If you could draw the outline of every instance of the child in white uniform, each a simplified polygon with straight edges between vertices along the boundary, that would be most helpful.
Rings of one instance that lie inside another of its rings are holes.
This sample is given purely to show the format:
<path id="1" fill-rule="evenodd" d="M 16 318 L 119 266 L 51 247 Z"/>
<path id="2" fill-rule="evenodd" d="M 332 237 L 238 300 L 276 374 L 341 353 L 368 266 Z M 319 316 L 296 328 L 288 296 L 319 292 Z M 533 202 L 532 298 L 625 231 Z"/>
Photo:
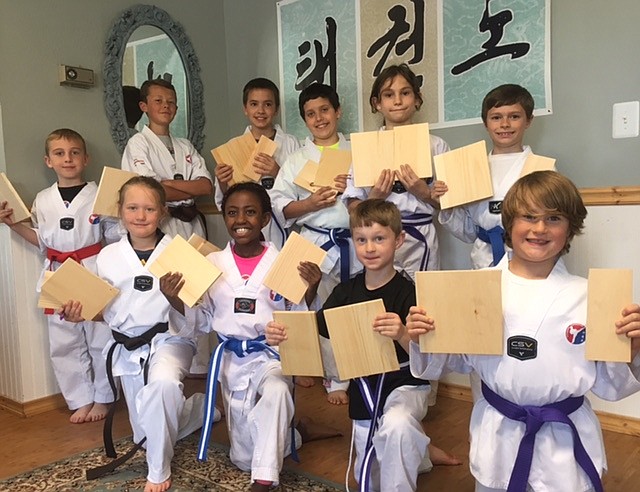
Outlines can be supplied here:
<path id="1" fill-rule="evenodd" d="M 278 482 L 283 460 L 291 449 L 293 436 L 295 448 L 299 447 L 304 437 L 296 429 L 293 433 L 290 428 L 294 414 L 294 405 L 291 392 L 293 385 L 291 378 L 283 376 L 280 362 L 264 342 L 265 327 L 276 310 L 307 309 L 307 304 L 296 306 L 264 285 L 264 279 L 277 256 L 278 251 L 273 244 L 261 242 L 261 231 L 270 219 L 271 203 L 266 190 L 258 183 L 245 182 L 232 185 L 223 197 L 222 208 L 226 227 L 232 240 L 223 251 L 210 254 L 207 258 L 224 273 L 206 293 L 200 305 L 186 311 L 187 318 L 193 319 L 197 330 L 217 333 L 222 347 L 213 355 L 221 360 L 212 366 L 208 381 L 208 403 L 215 402 L 216 383 L 220 382 L 231 446 L 230 459 L 240 469 L 251 472 L 251 491 L 265 491 Z M 321 275 L 318 266 L 303 261 L 299 267 L 300 275 L 310 284 L 304 300 L 309 304 L 314 300 Z M 210 428 L 205 419 L 198 458 L 205 460 Z M 184 311 L 184 304 L 174 296 L 181 284 L 165 292 L 176 310 Z"/>
<path id="2" fill-rule="evenodd" d="M 357 188 L 354 184 L 352 171 L 347 181 L 347 187 L 342 197 L 351 211 L 360 201 L 369 198 L 380 198 L 394 203 L 399 209 L 402 215 L 403 227 L 406 233 L 406 240 L 395 256 L 395 268 L 407 275 L 411 280 L 415 280 L 415 271 L 439 270 L 438 243 L 435 228 L 432 224 L 438 206 L 437 197 L 442 193 L 442 182 L 436 181 L 432 184 L 418 177 L 410 166 L 405 164 L 395 173 L 390 170 L 383 170 L 373 187 Z M 370 103 L 373 113 L 380 112 L 384 118 L 383 130 L 391 130 L 395 127 L 411 124 L 414 114 L 421 107 L 423 100 L 418 79 L 414 72 L 405 64 L 387 66 L 376 78 L 371 88 Z M 439 137 L 430 134 L 430 144 L 432 156 L 449 151 L 447 143 Z"/>
<path id="3" fill-rule="evenodd" d="M 39 248 L 45 257 L 42 274 L 37 286 L 39 292 L 46 270 L 55 270 L 69 257 L 74 259 L 90 270 L 95 271 L 95 259 L 102 246 L 103 237 L 108 236 L 109 242 L 118 239 L 117 224 L 93 214 L 92 210 L 97 188 L 94 182 L 85 182 L 83 172 L 89 161 L 85 141 L 79 133 L 69 129 L 57 129 L 48 136 L 45 145 L 45 164 L 56 172 L 57 182 L 37 195 L 32 208 L 33 229 L 22 223 L 13 223 L 10 218 L 13 210 L 8 208 L 6 202 L 0 203 L 0 220 L 32 244 Z M 102 351 L 109 339 L 108 330 L 89 321 L 77 324 L 69 322 L 52 313 L 48 313 L 50 356 L 57 382 L 69 408 L 74 411 L 70 418 L 71 423 L 91 422 L 103 419 L 107 411 L 107 404 L 114 400 L 107 380 Z"/>
<path id="4" fill-rule="evenodd" d="M 438 328 L 438 324 L 421 307 L 412 307 L 406 325 L 413 341 L 410 347 L 411 372 L 418 377 L 437 377 L 448 371 L 468 372 L 476 370 L 482 379 L 482 396 L 474 404 L 470 425 L 471 440 L 470 459 L 471 471 L 477 482 L 476 490 L 569 490 L 573 491 L 602 490 L 600 477 L 606 470 L 606 460 L 600 426 L 585 394 L 589 391 L 606 400 L 618 400 L 640 390 L 640 306 L 633 304 L 624 308 L 610 334 L 625 334 L 632 339 L 632 360 L 630 364 L 587 361 L 585 357 L 587 298 L 587 280 L 568 273 L 560 256 L 568 252 L 572 238 L 581 232 L 587 212 L 577 189 L 568 179 L 553 171 L 531 173 L 518 180 L 508 192 L 503 202 L 502 213 L 506 242 L 513 250 L 511 258 L 506 254 L 497 266 L 502 272 L 502 299 L 504 318 L 504 356 L 422 354 L 417 343 L 419 335 Z M 531 434 L 525 437 L 525 427 Z"/>
<path id="5" fill-rule="evenodd" d="M 160 290 L 160 284 L 167 281 L 168 275 L 159 280 L 149 273 L 148 267 L 172 239 L 157 228 L 166 213 L 164 191 L 161 185 L 152 178 L 139 176 L 131 179 L 120 190 L 119 206 L 121 219 L 128 234 L 118 242 L 103 249 L 97 258 L 97 274 L 121 291 L 116 299 L 104 309 L 102 316 L 112 331 L 113 338 L 103 353 L 112 357 L 112 375 L 120 379 L 127 404 L 134 442 L 139 443 L 144 440 L 148 472 L 145 492 L 163 492 L 171 486 L 171 461 L 176 441 L 190 434 L 202 425 L 203 407 L 203 394 L 197 394 L 185 400 L 182 380 L 188 372 L 195 348 L 192 338 L 193 330 L 171 306 Z M 64 308 L 66 318 L 81 319 L 83 307 L 76 301 L 70 301 Z M 146 338 L 146 342 L 137 347 L 124 347 L 136 337 Z M 220 419 L 219 413 L 214 417 Z"/>
<path id="6" fill-rule="evenodd" d="M 199 196 L 211 196 L 213 179 L 206 167 L 204 159 L 187 139 L 174 137 L 170 134 L 170 125 L 175 117 L 177 109 L 175 88 L 168 82 L 161 79 L 144 81 L 140 89 L 140 107 L 147 116 L 148 124 L 141 131 L 130 138 L 122 156 L 121 167 L 125 170 L 152 177 L 159 181 L 165 190 L 171 216 L 163 225 L 164 230 L 171 236 L 180 235 L 187 239 L 194 233 L 204 237 L 206 235 L 203 223 L 195 207 L 194 199 Z"/>
<path id="7" fill-rule="evenodd" d="M 338 123 L 341 116 L 341 110 L 338 93 L 331 87 L 324 84 L 314 83 L 303 90 L 299 97 L 299 112 L 313 137 L 305 140 L 303 148 L 290 155 L 277 177 L 272 194 L 274 208 L 282 210 L 288 228 L 295 224 L 301 227 L 301 235 L 327 251 L 327 256 L 321 267 L 323 274 L 318 293 L 322 302 L 326 300 L 333 289 L 339 282 L 345 282 L 353 275 L 361 270 L 362 266 L 356 257 L 350 237 L 348 213 L 346 206 L 337 196 L 336 190 L 345 191 L 347 175 L 339 175 L 335 177 L 335 189 L 328 186 L 322 187 L 312 193 L 293 182 L 308 160 L 319 162 L 323 148 L 350 149 L 349 144 L 338 130 Z M 349 401 L 345 392 L 348 382 L 339 381 L 332 351 L 330 345 L 322 342 L 322 352 L 326 376 L 327 400 L 334 404 L 345 404 Z"/>
<path id="8" fill-rule="evenodd" d="M 487 199 L 439 212 L 439 222 L 458 239 L 473 244 L 471 255 L 472 266 L 476 269 L 497 265 L 504 253 L 504 233 L 501 220 L 501 209 L 502 201 L 508 190 L 520 176 L 526 159 L 531 153 L 531 148 L 523 144 L 523 138 L 533 119 L 534 101 L 530 93 L 523 87 L 513 84 L 505 84 L 492 89 L 483 99 L 481 113 L 482 119 L 493 145 L 489 158 L 494 195 Z"/>
<path id="9" fill-rule="evenodd" d="M 250 132 L 257 142 L 263 135 L 277 143 L 277 149 L 273 157 L 263 154 L 258 154 L 253 165 L 255 170 L 261 176 L 260 183 L 268 192 L 271 197 L 275 179 L 288 156 L 300 147 L 300 143 L 295 136 L 285 133 L 279 125 L 273 122 L 279 112 L 280 96 L 278 87 L 270 80 L 265 78 L 256 78 L 249 81 L 243 88 L 243 110 L 249 122 L 249 126 L 245 129 L 245 134 Z M 263 232 L 266 241 L 271 242 L 279 249 L 283 247 L 288 235 L 288 230 L 285 226 L 285 221 L 281 210 L 274 209 L 271 219 Z M 220 210 L 223 196 L 228 188 L 233 175 L 233 167 L 224 163 L 217 163 L 215 170 L 215 203 Z"/>

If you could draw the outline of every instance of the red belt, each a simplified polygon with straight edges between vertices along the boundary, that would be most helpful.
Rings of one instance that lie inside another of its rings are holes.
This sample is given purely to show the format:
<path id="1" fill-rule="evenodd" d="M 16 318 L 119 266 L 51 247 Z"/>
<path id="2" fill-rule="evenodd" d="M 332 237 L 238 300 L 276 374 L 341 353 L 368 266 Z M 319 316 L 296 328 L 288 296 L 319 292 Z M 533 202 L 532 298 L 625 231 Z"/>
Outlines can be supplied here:
<path id="1" fill-rule="evenodd" d="M 47 258 L 52 262 L 62 263 L 70 258 L 79 263 L 84 259 L 97 255 L 102 248 L 102 244 L 99 242 L 92 245 L 69 252 L 62 252 L 51 248 L 47 248 Z"/>

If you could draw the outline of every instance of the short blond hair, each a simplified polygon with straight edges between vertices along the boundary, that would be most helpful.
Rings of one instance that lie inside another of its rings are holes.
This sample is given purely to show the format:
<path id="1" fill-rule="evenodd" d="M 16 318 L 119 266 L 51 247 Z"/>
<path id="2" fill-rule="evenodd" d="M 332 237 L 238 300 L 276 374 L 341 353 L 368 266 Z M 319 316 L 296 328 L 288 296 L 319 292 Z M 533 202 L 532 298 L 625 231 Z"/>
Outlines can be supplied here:
<path id="1" fill-rule="evenodd" d="M 65 128 L 61 128 L 53 131 L 48 135 L 45 141 L 45 155 L 49 155 L 50 144 L 52 141 L 62 139 L 70 141 L 75 141 L 81 144 L 82 149 L 85 154 L 87 154 L 86 143 L 83 137 L 77 132 L 71 129 Z"/>
<path id="2" fill-rule="evenodd" d="M 515 218 L 521 214 L 530 212 L 532 207 L 540 208 L 546 213 L 556 213 L 566 218 L 569 222 L 569 229 L 566 244 L 560 254 L 563 255 L 569 252 L 571 242 L 573 237 L 582 233 L 587 212 L 580 194 L 574 183 L 564 176 L 554 171 L 538 171 L 520 178 L 509 190 L 502 203 L 502 221 L 505 232 L 505 243 L 512 248 L 511 232 Z"/>

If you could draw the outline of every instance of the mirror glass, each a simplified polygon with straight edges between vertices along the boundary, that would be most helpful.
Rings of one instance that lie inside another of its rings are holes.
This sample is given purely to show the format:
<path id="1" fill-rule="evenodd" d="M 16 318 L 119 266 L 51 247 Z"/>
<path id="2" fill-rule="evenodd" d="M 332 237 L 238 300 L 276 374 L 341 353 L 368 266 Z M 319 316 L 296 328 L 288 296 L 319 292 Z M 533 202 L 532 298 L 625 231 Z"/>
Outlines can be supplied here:
<path id="1" fill-rule="evenodd" d="M 153 26 L 145 25 L 137 28 L 128 39 L 124 53 L 122 67 L 122 85 L 139 89 L 144 81 L 152 79 L 163 79 L 173 84 L 177 94 L 177 113 L 171 125 L 171 134 L 177 137 L 188 138 L 187 116 L 188 108 L 188 91 L 185 72 L 180 55 L 173 41 L 160 29 Z M 132 97 L 125 89 L 123 93 L 127 123 L 130 128 L 136 117 L 135 111 L 133 115 L 127 110 L 130 106 L 129 96 L 133 107 L 133 96 L 136 90 L 131 90 Z M 147 122 L 143 115 L 140 120 L 134 125 L 139 132 Z"/>
<path id="2" fill-rule="evenodd" d="M 103 71 L 105 111 L 111 127 L 111 136 L 121 154 L 129 138 L 136 130 L 129 127 L 127 112 L 134 121 L 132 125 L 140 130 L 146 122 L 146 117 L 141 117 L 141 112 L 135 110 L 139 96 L 138 87 L 149 78 L 170 78 L 177 91 L 178 113 L 171 126 L 171 131 L 175 136 L 187 138 L 201 152 L 204 140 L 204 110 L 203 89 L 198 58 L 184 29 L 163 10 L 151 5 L 137 5 L 121 12 L 107 35 Z"/>

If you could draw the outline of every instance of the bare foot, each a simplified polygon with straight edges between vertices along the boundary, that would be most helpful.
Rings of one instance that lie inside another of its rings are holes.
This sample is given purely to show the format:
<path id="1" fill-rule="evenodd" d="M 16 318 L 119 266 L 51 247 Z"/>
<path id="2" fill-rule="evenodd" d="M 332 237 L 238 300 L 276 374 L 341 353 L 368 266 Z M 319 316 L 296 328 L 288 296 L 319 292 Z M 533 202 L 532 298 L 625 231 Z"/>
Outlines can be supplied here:
<path id="1" fill-rule="evenodd" d="M 428 448 L 430 460 L 434 466 L 439 465 L 452 466 L 461 465 L 462 461 L 455 456 L 439 448 L 432 444 L 429 444 Z"/>
<path id="2" fill-rule="evenodd" d="M 327 393 L 327 399 L 329 403 L 336 405 L 343 405 L 348 404 L 349 399 L 346 391 L 342 390 L 330 391 L 332 392 Z"/>
<path id="3" fill-rule="evenodd" d="M 300 433 L 303 443 L 319 440 L 342 436 L 343 434 L 337 429 L 314 422 L 310 417 L 301 417 L 295 427 Z"/>
<path id="4" fill-rule="evenodd" d="M 108 412 L 109 408 L 109 404 L 100 403 L 94 402 L 93 406 L 85 418 L 84 422 L 93 422 L 103 420 L 106 416 Z"/>
<path id="5" fill-rule="evenodd" d="M 144 492 L 163 492 L 167 490 L 171 487 L 171 477 L 163 482 L 159 483 L 154 483 L 147 480 L 145 485 Z"/>
<path id="6" fill-rule="evenodd" d="M 87 416 L 90 412 L 93 406 L 93 403 L 90 403 L 79 408 L 75 410 L 75 412 L 71 415 L 70 419 L 69 419 L 71 423 L 84 423 Z"/>
<path id="7" fill-rule="evenodd" d="M 296 376 L 294 380 L 297 385 L 304 388 L 308 388 L 313 386 L 315 385 L 315 381 L 312 377 L 304 376 Z"/>
<path id="8" fill-rule="evenodd" d="M 256 481 L 251 484 L 250 492 L 267 492 L 269 491 L 272 484 L 272 482 L 268 484 L 259 483 Z"/>

